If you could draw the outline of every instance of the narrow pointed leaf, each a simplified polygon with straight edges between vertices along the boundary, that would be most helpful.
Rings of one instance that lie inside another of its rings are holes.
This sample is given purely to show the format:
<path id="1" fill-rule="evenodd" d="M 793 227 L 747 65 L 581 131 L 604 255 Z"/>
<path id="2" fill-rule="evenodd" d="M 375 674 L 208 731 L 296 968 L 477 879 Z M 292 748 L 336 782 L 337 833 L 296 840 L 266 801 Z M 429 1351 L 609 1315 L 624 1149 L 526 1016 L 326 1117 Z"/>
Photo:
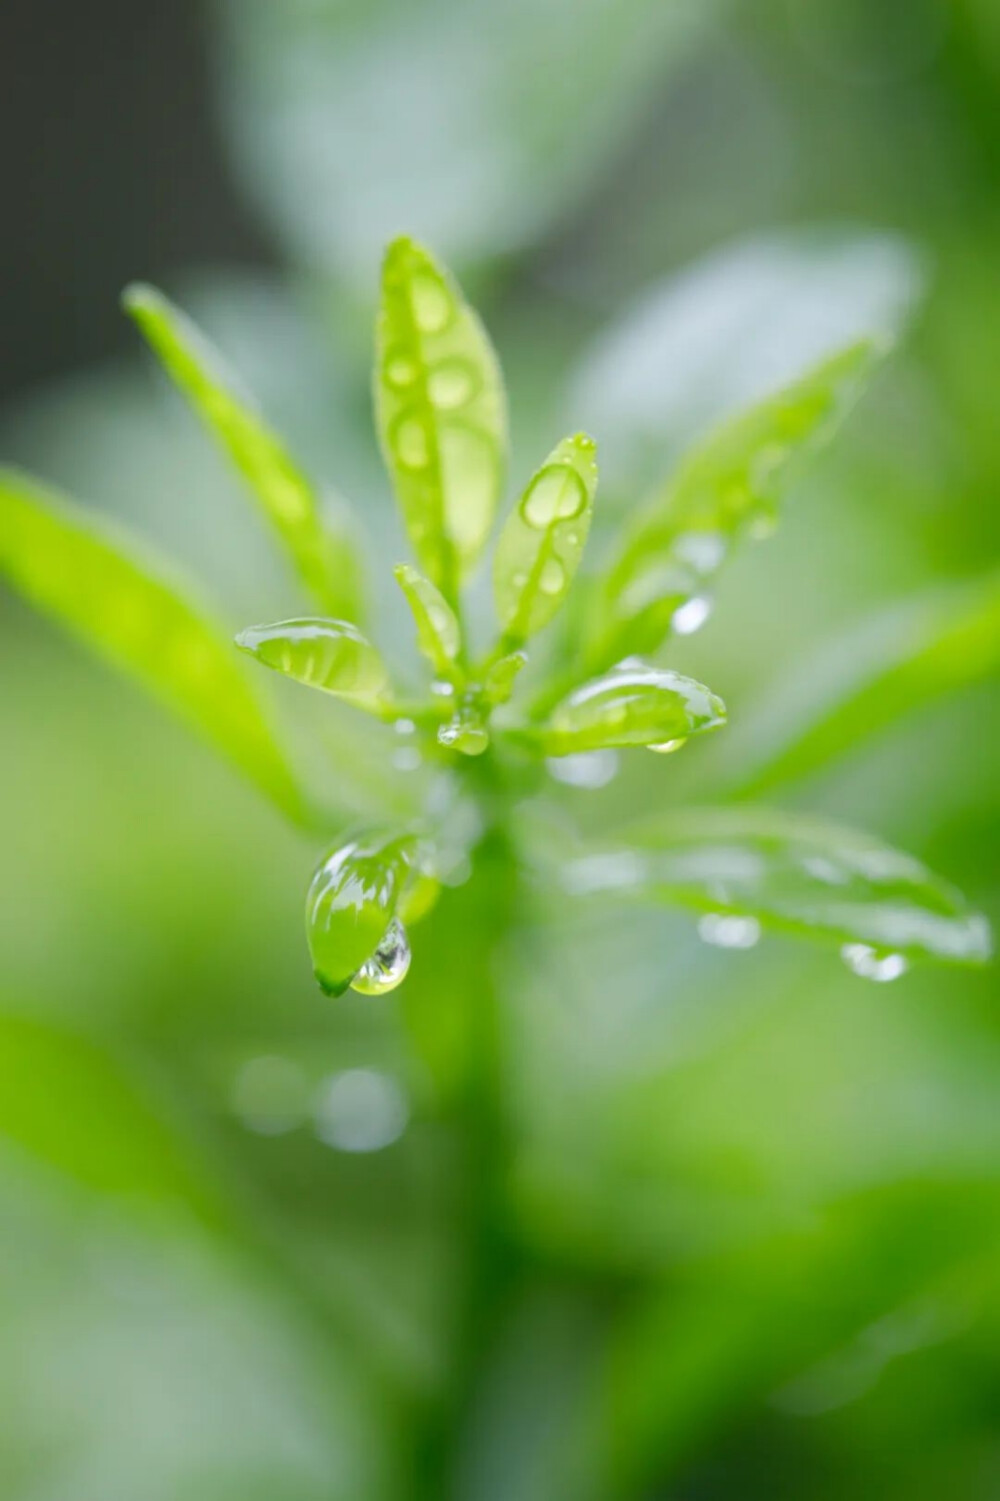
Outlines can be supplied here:
<path id="1" fill-rule="evenodd" d="M 394 241 L 385 255 L 376 342 L 375 403 L 380 443 L 421 571 L 452 601 L 460 581 L 477 560 L 489 535 L 502 487 L 507 438 L 506 400 L 500 369 L 486 332 L 451 276 L 421 247 L 406 238 Z"/>
<path id="2" fill-rule="evenodd" d="M 282 808 L 296 817 L 303 816 L 303 799 L 225 632 L 188 598 L 184 584 L 177 584 L 160 564 L 145 561 L 137 544 L 68 500 L 16 471 L 0 471 L 0 573 L 32 603 L 66 626 L 100 654 L 126 670 L 228 756 Z"/>
<path id="3" fill-rule="evenodd" d="M 345 530 L 336 530 L 332 516 L 324 516 L 314 488 L 295 463 L 280 437 L 267 425 L 252 398 L 243 393 L 223 359 L 192 321 L 156 289 L 139 283 L 126 289 L 123 304 L 165 369 L 245 479 L 280 538 L 301 579 L 320 607 L 337 616 L 357 617 L 360 606 L 359 564 L 354 547 Z"/>
<path id="4" fill-rule="evenodd" d="M 812 654 L 807 670 L 792 678 L 776 700 L 763 706 L 757 723 L 750 724 L 731 763 L 737 770 L 726 783 L 753 792 L 793 778 L 808 775 L 924 704 L 1000 673 L 1000 575 L 993 574 L 984 579 L 906 602 L 850 631 Z"/>
<path id="5" fill-rule="evenodd" d="M 603 894 L 688 906 L 707 913 L 751 918 L 762 925 L 844 945 L 860 945 L 877 967 L 879 955 L 967 964 L 984 963 L 991 955 L 991 935 L 985 918 L 970 910 L 960 894 L 911 857 L 856 831 L 783 813 L 739 807 L 689 811 L 642 826 L 622 845 L 572 859 L 563 871 L 564 886 L 578 894 Z M 901 971 L 898 966 L 881 977 L 890 978 Z"/>
<path id="6" fill-rule="evenodd" d="M 597 477 L 594 441 L 580 433 L 561 442 L 534 475 L 518 505 L 505 524 L 499 540 L 494 567 L 494 592 L 504 645 L 514 649 L 545 626 L 559 610 L 577 572 L 590 528 Z"/>
<path id="7" fill-rule="evenodd" d="M 369 833 L 330 851 L 316 870 L 307 895 L 306 908 L 307 935 L 316 979 L 327 994 L 341 995 L 364 964 L 373 956 L 402 902 L 411 878 L 421 880 L 417 869 L 418 841 L 411 835 Z"/>
<path id="8" fill-rule="evenodd" d="M 440 677 L 450 679 L 454 677 L 461 648 L 461 631 L 456 615 L 439 590 L 410 565 L 400 565 L 394 570 L 396 578 L 408 602 L 416 624 L 418 644 L 422 653 Z"/>
<path id="9" fill-rule="evenodd" d="M 584 684 L 555 706 L 548 720 L 537 733 L 544 755 L 563 756 L 606 747 L 647 747 L 659 750 L 675 749 L 689 737 L 724 725 L 726 714 L 724 703 L 703 685 L 680 674 L 641 663 L 625 667 Z"/>
<path id="10" fill-rule="evenodd" d="M 236 637 L 237 646 L 263 664 L 307 686 L 322 690 L 372 712 L 380 712 L 387 703 L 388 673 L 380 654 L 356 627 L 347 622 L 321 618 L 302 618 L 246 628 Z"/>
<path id="11" fill-rule="evenodd" d="M 692 599 L 704 597 L 733 546 L 746 537 L 767 536 L 776 523 L 781 499 L 806 455 L 831 435 L 863 389 L 880 353 L 873 341 L 859 341 L 827 359 L 784 390 L 717 428 L 696 448 L 638 516 L 607 579 L 597 632 L 587 660 L 600 667 L 630 652 L 653 652 L 669 633 L 679 610 Z"/>
<path id="12" fill-rule="evenodd" d="M 524 651 L 519 650 L 502 656 L 491 663 L 484 674 L 483 683 L 483 695 L 486 703 L 493 708 L 509 701 L 514 691 L 517 677 L 527 664 L 528 658 Z"/>

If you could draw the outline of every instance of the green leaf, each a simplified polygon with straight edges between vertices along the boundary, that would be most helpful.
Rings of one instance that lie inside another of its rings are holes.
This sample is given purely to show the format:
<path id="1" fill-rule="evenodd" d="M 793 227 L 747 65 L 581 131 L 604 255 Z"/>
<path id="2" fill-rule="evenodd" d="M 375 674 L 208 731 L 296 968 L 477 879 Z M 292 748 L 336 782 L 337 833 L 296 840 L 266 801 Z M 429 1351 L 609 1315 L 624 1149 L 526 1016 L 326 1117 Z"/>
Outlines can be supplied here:
<path id="1" fill-rule="evenodd" d="M 862 390 L 880 353 L 874 341 L 860 341 L 828 358 L 784 390 L 717 428 L 682 463 L 678 472 L 654 496 L 635 521 L 606 580 L 595 634 L 586 657 L 593 670 L 632 652 L 655 651 L 673 628 L 684 633 L 705 617 L 712 581 L 733 547 L 745 537 L 766 537 L 776 524 L 780 501 L 806 455 L 831 435 Z M 694 600 L 704 601 L 688 623 L 680 612 Z"/>
<path id="2" fill-rule="evenodd" d="M 427 908 L 423 898 L 426 879 L 419 869 L 419 843 L 413 835 L 368 833 L 328 852 L 315 872 L 306 900 L 306 927 L 314 971 L 322 990 L 335 997 L 343 993 L 379 948 L 410 889 L 420 894 L 420 907 Z"/>
<path id="3" fill-rule="evenodd" d="M 623 667 L 584 684 L 555 706 L 547 722 L 535 733 L 545 755 L 562 756 L 607 747 L 645 747 L 662 752 L 677 750 L 689 736 L 720 727 L 726 720 L 725 704 L 700 683 L 674 672 L 640 663 Z"/>
<path id="4" fill-rule="evenodd" d="M 0 572 L 30 601 L 69 628 L 95 650 L 132 675 L 209 740 L 287 812 L 298 819 L 304 817 L 303 799 L 259 704 L 236 659 L 226 633 L 186 597 L 186 586 L 177 584 L 160 564 L 147 562 L 134 542 L 65 498 L 14 471 L 0 470 Z"/>
<path id="5" fill-rule="evenodd" d="M 39 1020 L 0 1014 L 0 1133 L 45 1163 L 95 1191 L 125 1199 L 185 1206 L 207 1219 L 215 1219 L 221 1208 L 196 1165 L 193 1152 L 186 1148 L 164 1116 L 118 1061 L 92 1042 Z"/>
<path id="6" fill-rule="evenodd" d="M 248 627 L 235 638 L 237 646 L 263 664 L 305 685 L 330 693 L 366 710 L 380 714 L 387 706 L 388 673 L 380 654 L 355 626 L 347 622 L 320 618 L 302 618 Z"/>
<path id="7" fill-rule="evenodd" d="M 559 610 L 578 568 L 590 529 L 597 478 L 594 441 L 582 433 L 561 441 L 533 477 L 519 503 L 507 521 L 499 539 L 494 566 L 494 591 L 504 647 L 515 648 L 545 626 Z"/>
<path id="8" fill-rule="evenodd" d="M 788 682 L 774 702 L 765 704 L 730 757 L 736 773 L 725 781 L 743 791 L 755 791 L 813 772 L 919 706 L 995 675 L 1000 669 L 1000 573 L 905 602 L 838 637 L 812 654 L 807 669 Z"/>
<path id="9" fill-rule="evenodd" d="M 856 972 L 875 979 L 895 978 L 910 959 L 980 965 L 991 957 L 991 937 L 987 920 L 969 909 L 961 895 L 914 859 L 867 835 L 833 825 L 768 810 L 736 807 L 687 811 L 644 825 L 618 847 L 590 852 L 570 862 L 563 872 L 563 884 L 576 894 L 613 895 L 688 906 L 719 919 L 704 931 L 707 939 L 730 947 L 754 941 L 757 924 L 845 945 L 844 957 Z M 728 917 L 753 920 L 750 927 L 725 924 Z"/>
<path id="10" fill-rule="evenodd" d="M 459 621 L 451 607 L 437 588 L 412 567 L 406 564 L 395 567 L 395 576 L 408 602 L 416 624 L 418 643 L 421 651 L 439 677 L 448 680 L 454 679 L 462 645 Z"/>
<path id="11" fill-rule="evenodd" d="M 502 487 L 507 441 L 506 399 L 500 369 L 486 332 L 452 277 L 413 241 L 402 237 L 389 246 L 384 261 L 376 343 L 375 401 L 380 443 L 417 559 L 429 580 L 453 601 L 460 581 L 476 562 L 489 535 Z"/>
<path id="12" fill-rule="evenodd" d="M 525 652 L 519 650 L 500 657 L 489 664 L 483 676 L 483 696 L 488 706 L 495 707 L 508 702 L 513 693 L 517 677 L 526 665 L 529 658 Z"/>
<path id="13" fill-rule="evenodd" d="M 252 398 L 241 392 L 237 378 L 229 371 L 221 355 L 190 319 L 150 285 L 134 284 L 125 290 L 122 302 L 170 377 L 183 393 L 254 492 L 269 522 L 275 529 L 301 579 L 321 607 L 335 616 L 358 617 L 360 604 L 359 562 L 347 533 L 334 530 L 331 516 L 323 514 L 315 490 L 294 462 L 281 439 L 267 425 Z"/>

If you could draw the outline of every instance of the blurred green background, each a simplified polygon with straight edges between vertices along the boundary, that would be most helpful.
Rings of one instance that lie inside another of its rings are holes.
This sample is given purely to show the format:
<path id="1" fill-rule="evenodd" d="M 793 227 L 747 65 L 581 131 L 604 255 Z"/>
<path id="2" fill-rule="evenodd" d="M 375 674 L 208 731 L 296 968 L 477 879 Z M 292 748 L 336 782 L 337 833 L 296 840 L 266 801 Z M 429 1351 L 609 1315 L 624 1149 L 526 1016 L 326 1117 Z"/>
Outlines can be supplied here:
<path id="1" fill-rule="evenodd" d="M 414 1436 L 447 1359 L 463 1233 L 462 1141 L 448 1105 L 456 1031 L 480 984 L 496 985 L 504 1013 L 515 1137 L 507 1183 L 510 1216 L 530 1254 L 455 1431 L 454 1495 L 468 1501 L 993 1499 L 1000 1494 L 1000 1056 L 995 973 L 916 972 L 892 987 L 865 985 L 827 953 L 773 937 L 749 955 L 706 950 L 683 915 L 549 911 L 526 915 L 501 956 L 487 955 L 493 892 L 450 892 L 429 924 L 405 989 L 381 1001 L 324 1001 L 309 975 L 300 907 L 315 853 L 172 722 L 4 592 L 0 607 L 0 1493 L 11 1501 L 373 1501 L 410 1496 Z M 295 612 L 293 589 L 218 456 L 137 348 L 115 305 L 126 279 L 158 279 L 205 322 L 310 466 L 352 499 L 372 562 L 380 640 L 390 648 L 402 617 L 384 563 L 406 555 L 371 433 L 367 375 L 379 247 L 399 230 L 422 236 L 459 271 L 494 333 L 511 386 L 516 478 L 570 425 L 589 424 L 606 456 L 605 524 L 710 421 L 778 383 L 833 343 L 871 326 L 900 328 L 900 345 L 846 429 L 798 487 L 778 535 L 734 564 L 711 620 L 675 660 L 726 696 L 733 728 L 706 750 L 640 761 L 603 790 L 554 789 L 587 828 L 744 783 L 781 726 L 868 660 L 902 605 L 994 579 L 1000 532 L 1000 9 L 994 0 L 258 0 L 159 5 L 6 2 L 1 19 L 0 453 L 141 530 L 196 571 L 235 626 Z M 957 692 L 916 694 L 903 714 L 770 780 L 768 799 L 863 824 L 923 858 L 1000 917 L 1000 696 L 985 659 L 950 663 Z M 337 749 L 346 796 L 358 807 L 396 773 L 369 737 Z"/>

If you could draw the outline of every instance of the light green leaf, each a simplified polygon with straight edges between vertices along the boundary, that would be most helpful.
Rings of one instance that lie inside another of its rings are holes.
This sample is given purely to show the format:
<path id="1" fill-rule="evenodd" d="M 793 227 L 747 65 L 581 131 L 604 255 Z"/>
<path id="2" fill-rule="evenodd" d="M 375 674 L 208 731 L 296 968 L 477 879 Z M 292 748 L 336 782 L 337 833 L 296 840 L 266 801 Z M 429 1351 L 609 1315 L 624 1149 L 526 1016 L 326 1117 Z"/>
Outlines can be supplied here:
<path id="1" fill-rule="evenodd" d="M 552 620 L 566 596 L 578 568 L 590 528 L 597 477 L 594 441 L 582 433 L 561 441 L 533 477 L 514 512 L 509 517 L 500 536 L 494 564 L 494 593 L 505 648 L 516 648 Z"/>
<path id="2" fill-rule="evenodd" d="M 125 290 L 122 302 L 173 381 L 184 394 L 254 492 L 267 518 L 279 535 L 301 579 L 321 607 L 336 616 L 356 618 L 359 612 L 359 565 L 352 542 L 344 531 L 335 531 L 332 516 L 323 514 L 315 490 L 294 462 L 281 439 L 267 425 L 252 398 L 240 391 L 238 379 L 227 369 L 222 356 L 194 324 L 157 289 L 136 283 Z"/>
<path id="3" fill-rule="evenodd" d="M 414 835 L 375 833 L 363 835 L 327 853 L 315 873 L 306 898 L 306 927 L 314 971 L 322 990 L 333 996 L 341 995 L 376 954 L 394 922 L 393 939 L 406 937 L 395 917 L 410 888 L 419 889 L 421 906 L 427 907 L 423 900 L 426 877 L 420 872 L 419 845 Z"/>
<path id="4" fill-rule="evenodd" d="M 726 720 L 725 704 L 700 683 L 674 672 L 640 663 L 626 666 L 582 685 L 555 706 L 547 722 L 535 733 L 545 755 L 562 756 L 607 747 L 645 747 L 662 752 L 677 750 L 690 736 L 720 727 Z"/>
<path id="5" fill-rule="evenodd" d="M 492 708 L 508 702 L 513 693 L 517 677 L 526 665 L 528 660 L 527 653 L 519 650 L 500 657 L 489 664 L 484 674 L 482 687 L 485 701 Z"/>
<path id="6" fill-rule="evenodd" d="M 456 615 L 439 590 L 412 567 L 406 564 L 395 567 L 395 576 L 407 600 L 415 620 L 419 648 L 440 677 L 449 680 L 455 678 L 457 662 L 461 651 L 461 629 Z"/>
<path id="7" fill-rule="evenodd" d="M 0 470 L 0 571 L 29 601 L 61 622 L 101 654 L 132 675 L 208 739 L 286 811 L 296 818 L 304 817 L 303 799 L 259 704 L 233 652 L 227 634 L 187 598 L 186 586 L 177 584 L 159 564 L 147 562 L 134 542 L 65 498 L 14 471 Z"/>
<path id="8" fill-rule="evenodd" d="M 506 399 L 500 370 L 487 334 L 451 276 L 411 239 L 394 240 L 385 254 L 376 341 L 375 404 L 381 446 L 416 556 L 426 576 L 452 601 L 460 581 L 476 562 L 489 535 L 502 487 L 507 441 Z"/>
<path id="9" fill-rule="evenodd" d="M 0 1133 L 45 1163 L 95 1191 L 129 1200 L 183 1206 L 213 1220 L 221 1211 L 193 1156 L 161 1112 L 117 1060 L 88 1040 L 35 1019 L 0 1015 Z"/>
<path id="10" fill-rule="evenodd" d="M 775 701 L 765 705 L 734 748 L 731 763 L 737 771 L 725 783 L 754 791 L 811 773 L 925 703 L 996 675 L 1000 668 L 1000 575 L 992 574 L 983 579 L 906 601 L 813 652 L 807 668 L 791 679 Z"/>
<path id="11" fill-rule="evenodd" d="M 745 537 L 766 537 L 776 525 L 780 501 L 806 455 L 831 434 L 861 392 L 880 353 L 873 341 L 860 341 L 826 359 L 789 387 L 717 428 L 682 463 L 677 473 L 655 494 L 628 531 L 620 555 L 609 572 L 587 660 L 593 670 L 630 653 L 655 651 L 672 628 L 684 632 L 708 613 L 702 607 L 687 625 L 681 611 L 693 600 L 705 601 L 715 576 L 733 547 Z"/>
<path id="12" fill-rule="evenodd" d="M 738 807 L 687 811 L 643 825 L 617 847 L 588 853 L 570 862 L 562 874 L 565 887 L 577 894 L 611 895 L 678 904 L 710 914 L 716 920 L 705 928 L 706 939 L 737 948 L 753 941 L 760 925 L 846 945 L 843 956 L 856 972 L 872 979 L 896 979 L 911 958 L 977 965 L 991 957 L 991 935 L 986 919 L 969 910 L 961 895 L 914 859 L 867 835 L 833 825 L 767 810 Z M 726 918 L 751 919 L 751 926 L 727 924 Z"/>
<path id="13" fill-rule="evenodd" d="M 320 618 L 302 618 L 246 628 L 236 638 L 236 646 L 263 664 L 305 685 L 330 693 L 370 712 L 380 713 L 388 707 L 388 673 L 380 654 L 355 626 L 347 622 Z"/>

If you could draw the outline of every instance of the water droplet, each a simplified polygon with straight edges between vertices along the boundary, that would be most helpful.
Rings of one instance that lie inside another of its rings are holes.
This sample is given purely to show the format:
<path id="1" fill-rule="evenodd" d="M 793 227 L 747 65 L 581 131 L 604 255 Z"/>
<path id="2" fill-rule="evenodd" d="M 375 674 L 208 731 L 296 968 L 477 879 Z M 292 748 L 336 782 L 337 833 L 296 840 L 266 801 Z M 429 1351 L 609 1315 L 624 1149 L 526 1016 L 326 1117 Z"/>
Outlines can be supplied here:
<path id="1" fill-rule="evenodd" d="M 848 943 L 841 948 L 841 955 L 848 968 L 857 976 L 879 983 L 890 982 L 899 978 L 907 972 L 908 962 L 902 954 L 891 951 L 881 950 L 863 943 Z"/>
<path id="2" fill-rule="evenodd" d="M 437 735 L 438 742 L 443 746 L 468 756 L 477 756 L 483 754 L 489 746 L 489 735 L 485 727 L 475 716 L 459 713 L 450 721 L 439 728 Z"/>
<path id="3" fill-rule="evenodd" d="M 677 751 L 687 744 L 687 737 L 682 737 L 655 744 L 650 745 L 646 748 L 656 754 L 662 755 L 671 754 Z"/>
<path id="4" fill-rule="evenodd" d="M 260 1135 L 271 1136 L 286 1133 L 301 1124 L 306 1114 L 307 1085 L 301 1069 L 289 1059 L 274 1055 L 266 1055 L 249 1059 L 241 1068 L 232 1087 L 232 1108 L 246 1128 Z"/>
<path id="5" fill-rule="evenodd" d="M 468 404 L 475 393 L 476 385 L 475 374 L 471 366 L 463 360 L 456 359 L 443 362 L 431 371 L 428 378 L 428 394 L 432 402 L 437 408 L 445 410 L 456 410 Z"/>
<path id="6" fill-rule="evenodd" d="M 453 313 L 452 299 L 443 284 L 435 276 L 422 271 L 413 277 L 410 284 L 410 300 L 414 319 L 419 329 L 426 334 L 434 334 L 440 332 L 448 325 Z"/>
<path id="7" fill-rule="evenodd" d="M 755 917 L 742 915 L 709 913 L 702 916 L 698 924 L 699 937 L 707 944 L 726 949 L 751 949 L 759 942 L 761 935 L 761 925 Z"/>
<path id="8" fill-rule="evenodd" d="M 673 614 L 671 624 L 675 633 L 681 635 L 690 635 L 696 633 L 705 623 L 712 613 L 712 603 L 706 596 L 695 595 L 683 603 Z"/>
<path id="9" fill-rule="evenodd" d="M 416 362 L 407 352 L 396 350 L 387 355 L 384 367 L 385 378 L 390 385 L 397 389 L 405 389 L 413 384 L 418 374 L 418 367 Z"/>
<path id="10" fill-rule="evenodd" d="M 553 465 L 541 471 L 531 483 L 521 502 L 521 515 L 528 525 L 539 530 L 544 530 L 557 520 L 567 520 L 581 514 L 586 507 L 587 495 L 584 484 L 576 470 L 567 465 Z"/>
<path id="11" fill-rule="evenodd" d="M 423 759 L 419 750 L 414 746 L 402 746 L 394 752 L 392 758 L 392 765 L 396 770 L 407 773 L 419 770 L 423 763 Z"/>
<path id="12" fill-rule="evenodd" d="M 414 734 L 416 730 L 416 724 L 412 719 L 406 718 L 399 718 L 394 723 L 394 728 L 396 733 L 401 736 L 409 736 Z"/>
<path id="13" fill-rule="evenodd" d="M 455 690 L 454 684 L 446 679 L 436 679 L 432 681 L 430 686 L 432 694 L 439 697 L 453 697 Z"/>
<path id="14" fill-rule="evenodd" d="M 566 785 L 592 790 L 608 785 L 615 777 L 619 768 L 619 757 L 615 751 L 604 749 L 550 758 L 545 762 L 550 775 L 556 780 Z"/>
<path id="15" fill-rule="evenodd" d="M 389 924 L 383 937 L 375 951 L 352 979 L 351 988 L 359 993 L 372 996 L 384 994 L 396 988 L 405 978 L 410 966 L 411 952 L 406 931 L 401 922 L 394 918 Z"/>
<path id="16" fill-rule="evenodd" d="M 565 586 L 566 576 L 565 571 L 561 563 L 556 558 L 549 558 L 543 565 L 539 578 L 539 587 L 542 592 L 551 596 L 559 594 Z"/>
<path id="17" fill-rule="evenodd" d="M 323 1083 L 315 1109 L 315 1130 L 320 1140 L 330 1147 L 344 1152 L 365 1153 L 384 1149 L 401 1137 L 408 1123 L 409 1111 L 405 1096 L 396 1081 L 382 1071 L 367 1069 L 350 1069 L 332 1076 Z"/>
<path id="18" fill-rule="evenodd" d="M 405 414 L 394 426 L 392 434 L 392 445 L 400 462 L 406 467 L 412 469 L 422 469 L 428 464 L 430 450 L 427 432 L 423 424 L 418 418 Z"/>
<path id="19" fill-rule="evenodd" d="M 726 554 L 726 541 L 719 532 L 687 532 L 677 537 L 673 545 L 672 551 L 677 558 L 695 571 L 700 576 L 705 577 L 716 572 L 723 562 Z"/>

